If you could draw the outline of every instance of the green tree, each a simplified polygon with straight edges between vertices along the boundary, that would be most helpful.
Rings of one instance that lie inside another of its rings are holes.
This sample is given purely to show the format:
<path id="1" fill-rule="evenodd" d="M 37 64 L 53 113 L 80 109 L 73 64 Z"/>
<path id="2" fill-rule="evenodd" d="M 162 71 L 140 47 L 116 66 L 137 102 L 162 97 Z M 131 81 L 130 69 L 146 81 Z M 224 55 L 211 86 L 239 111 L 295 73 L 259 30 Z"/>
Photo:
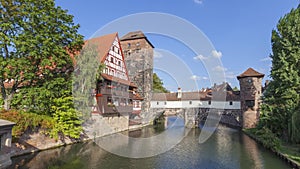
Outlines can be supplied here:
<path id="1" fill-rule="evenodd" d="M 239 88 L 236 86 L 231 90 L 235 91 L 239 91 Z"/>
<path id="2" fill-rule="evenodd" d="M 73 68 L 72 60 L 69 55 L 80 50 L 83 43 L 83 37 L 77 33 L 79 26 L 73 23 L 73 16 L 68 14 L 66 10 L 64 10 L 60 7 L 55 6 L 54 0 L 46 0 L 42 1 L 30 0 L 0 0 L 0 68 L 0 81 L 1 95 L 4 102 L 4 108 L 9 109 L 14 95 L 19 89 L 33 86 L 37 87 L 42 86 L 44 82 L 48 82 L 56 78 L 62 78 L 69 75 Z"/>
<path id="3" fill-rule="evenodd" d="M 279 20 L 276 29 L 272 31 L 272 55 L 270 56 L 272 59 L 272 65 L 271 74 L 272 80 L 264 94 L 264 104 L 262 108 L 262 125 L 266 126 L 279 136 L 284 136 L 284 139 L 299 138 L 292 140 L 300 142 L 299 132 L 294 132 L 298 130 L 296 124 L 300 124 L 299 115 L 300 112 L 298 108 L 300 103 L 300 63 L 300 4 L 296 9 L 292 9 L 290 13 L 289 13 Z M 295 134 L 299 134 L 296 138 Z"/>
<path id="4" fill-rule="evenodd" d="M 162 81 L 155 72 L 153 75 L 153 92 L 158 93 L 168 93 L 169 91 L 163 86 L 163 82 Z"/>
<path id="5" fill-rule="evenodd" d="M 100 86 L 97 86 L 102 79 L 101 74 L 106 65 L 100 63 L 100 59 L 97 51 L 97 47 L 93 44 L 87 44 L 76 57 L 76 64 L 74 73 L 73 84 L 73 90 L 74 102 L 76 109 L 83 113 L 84 119 L 88 119 L 92 110 L 92 106 L 96 106 L 95 99 L 96 90 Z"/>

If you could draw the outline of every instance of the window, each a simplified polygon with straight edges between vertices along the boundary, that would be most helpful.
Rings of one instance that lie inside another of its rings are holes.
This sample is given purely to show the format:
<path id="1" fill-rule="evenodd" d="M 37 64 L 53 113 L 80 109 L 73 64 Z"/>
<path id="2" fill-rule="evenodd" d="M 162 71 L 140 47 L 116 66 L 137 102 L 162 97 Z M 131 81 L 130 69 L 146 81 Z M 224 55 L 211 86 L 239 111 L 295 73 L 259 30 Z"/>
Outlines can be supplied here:
<path id="1" fill-rule="evenodd" d="M 229 105 L 233 105 L 233 102 L 231 101 L 230 100 Z"/>
<path id="2" fill-rule="evenodd" d="M 110 59 L 111 63 L 114 63 L 114 58 L 112 56 Z"/>
<path id="3" fill-rule="evenodd" d="M 253 101 L 255 100 L 246 100 L 245 103 L 246 106 L 250 108 L 254 107 L 255 102 Z"/>
<path id="4" fill-rule="evenodd" d="M 167 105 L 167 102 L 164 102 L 164 105 Z"/>
<path id="5" fill-rule="evenodd" d="M 157 105 L 159 105 L 159 102 L 157 102 Z"/>
<path id="6" fill-rule="evenodd" d="M 112 98 L 111 97 L 107 97 L 107 104 L 112 104 Z"/>
<path id="7" fill-rule="evenodd" d="M 118 66 L 121 66 L 121 61 L 118 61 Z"/>
<path id="8" fill-rule="evenodd" d="M 190 106 L 192 103 L 192 101 L 189 101 Z"/>
<path id="9" fill-rule="evenodd" d="M 208 104 L 209 105 L 211 105 L 211 101 L 209 99 Z"/>
<path id="10" fill-rule="evenodd" d="M 136 101 L 136 107 L 139 108 L 140 108 L 140 102 L 138 101 Z"/>
<path id="11" fill-rule="evenodd" d="M 107 87 L 111 87 L 111 82 L 109 81 L 106 83 Z"/>
<path id="12" fill-rule="evenodd" d="M 130 48 L 131 46 L 130 42 L 129 44 L 128 42 L 127 47 Z"/>
<path id="13" fill-rule="evenodd" d="M 133 100 L 131 99 L 129 99 L 129 103 L 128 101 L 129 105 L 132 105 L 133 104 Z"/>

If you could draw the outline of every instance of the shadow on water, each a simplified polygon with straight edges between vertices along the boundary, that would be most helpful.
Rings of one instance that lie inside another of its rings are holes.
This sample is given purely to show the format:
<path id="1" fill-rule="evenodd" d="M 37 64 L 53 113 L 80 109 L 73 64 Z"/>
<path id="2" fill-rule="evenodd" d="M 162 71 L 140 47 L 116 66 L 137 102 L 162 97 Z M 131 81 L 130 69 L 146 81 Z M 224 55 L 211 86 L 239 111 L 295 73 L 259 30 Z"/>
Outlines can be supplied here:
<path id="1" fill-rule="evenodd" d="M 195 168 L 220 169 L 256 169 L 270 168 L 274 169 L 291 168 L 270 152 L 259 145 L 253 140 L 238 130 L 230 128 L 220 125 L 213 135 L 203 144 L 199 144 L 199 136 L 202 129 L 192 129 L 182 141 L 169 151 L 159 155 L 147 158 L 128 158 L 115 155 L 104 150 L 93 142 L 81 143 L 41 152 L 36 154 L 17 157 L 12 159 L 13 165 L 9 168 L 27 168 L 40 169 L 45 168 L 56 169 L 60 168 L 64 169 L 101 168 L 117 169 L 121 168 L 125 169 L 160 168 L 187 168 L 191 169 Z M 159 134 L 171 128 L 176 129 L 184 128 L 182 119 L 177 121 L 176 118 L 169 117 L 157 125 L 146 127 L 138 130 L 122 133 L 135 138 L 144 138 Z"/>

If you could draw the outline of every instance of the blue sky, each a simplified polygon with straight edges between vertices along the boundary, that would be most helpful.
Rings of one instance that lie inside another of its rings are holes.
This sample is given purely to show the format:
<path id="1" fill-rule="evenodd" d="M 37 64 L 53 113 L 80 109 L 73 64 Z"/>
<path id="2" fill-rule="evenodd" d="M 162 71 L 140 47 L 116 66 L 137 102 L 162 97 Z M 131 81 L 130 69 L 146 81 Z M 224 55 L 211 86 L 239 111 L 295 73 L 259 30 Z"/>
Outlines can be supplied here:
<path id="1" fill-rule="evenodd" d="M 62 0 L 56 0 L 56 4 L 69 11 L 74 17 L 75 23 L 79 23 L 81 26 L 79 33 L 85 36 L 85 39 L 89 39 L 101 28 L 115 20 L 121 17 L 125 17 L 129 15 L 144 12 L 156 12 L 169 14 L 183 19 L 199 29 L 214 47 L 210 54 L 220 59 L 222 64 L 217 66 L 218 70 L 224 70 L 226 79 L 233 86 L 239 86 L 236 77 L 249 67 L 251 67 L 262 73 L 266 74 L 264 80 L 269 79 L 268 75 L 270 74 L 271 62 L 268 57 L 271 52 L 271 31 L 276 27 L 277 21 L 292 9 L 297 7 L 299 0 L 254 0 L 250 1 L 234 0 L 221 1 L 213 0 L 151 0 L 153 1 L 131 0 L 99 1 L 100 0 L 74 0 L 70 1 Z M 156 48 L 156 55 L 154 64 L 154 68 L 164 66 L 171 72 L 165 71 L 155 70 L 163 80 L 166 87 L 172 91 L 176 90 L 178 86 L 182 87 L 184 91 L 195 90 L 204 87 L 209 87 L 213 82 L 210 72 L 204 65 L 205 64 L 202 59 L 208 57 L 208 53 L 196 53 L 180 41 L 168 37 L 155 34 L 146 34 L 149 39 Z M 182 65 L 170 64 L 166 61 L 161 61 L 162 58 L 174 58 L 183 64 Z M 124 29 L 129 26 L 124 23 L 124 26 L 113 29 L 118 31 L 120 36 L 124 35 Z M 182 73 L 182 77 L 177 77 L 182 67 L 187 67 L 188 73 Z M 156 27 L 161 26 L 158 23 Z M 145 29 L 141 27 L 142 32 Z M 171 69 L 175 67 L 176 71 Z M 168 29 L 172 30 L 172 26 Z"/>

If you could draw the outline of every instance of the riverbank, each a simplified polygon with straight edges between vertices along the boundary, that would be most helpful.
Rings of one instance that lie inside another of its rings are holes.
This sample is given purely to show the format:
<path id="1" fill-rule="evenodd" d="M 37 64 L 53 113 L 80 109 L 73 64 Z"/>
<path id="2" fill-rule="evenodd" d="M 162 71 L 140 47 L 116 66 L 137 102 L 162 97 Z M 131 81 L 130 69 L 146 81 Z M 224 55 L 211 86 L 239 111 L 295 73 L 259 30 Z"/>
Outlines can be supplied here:
<path id="1" fill-rule="evenodd" d="M 280 147 L 276 149 L 274 148 L 265 147 L 269 149 L 280 158 L 286 162 L 292 167 L 295 169 L 300 169 L 300 156 L 297 156 L 298 158 L 297 162 L 294 158 L 296 158 L 295 154 L 300 153 L 296 151 L 298 150 L 293 150 L 295 148 L 297 148 L 297 147 L 290 146 L 286 145 L 280 145 Z M 243 132 L 260 144 L 264 145 L 263 142 L 265 140 L 260 139 L 257 135 L 254 134 L 253 130 L 249 129 L 245 130 L 243 130 Z M 300 149 L 299 147 L 298 149 L 299 152 Z M 282 144 L 281 142 L 280 144 Z"/>
<path id="2" fill-rule="evenodd" d="M 72 139 L 66 137 L 66 138 L 58 140 L 56 140 L 45 135 L 39 132 L 31 132 L 29 133 L 25 133 L 19 138 L 17 142 L 12 143 L 11 148 L 11 157 L 16 157 L 28 154 L 35 153 L 46 150 L 53 149 L 60 147 L 77 143 L 86 142 L 91 140 L 95 138 L 91 138 L 84 136 L 83 136 L 79 139 L 76 140 Z M 151 124 L 139 124 L 141 125 L 137 125 L 129 126 L 128 131 L 136 130 L 150 125 Z M 104 135 L 100 137 L 107 136 L 105 135 Z M 111 133 L 114 134 L 116 133 Z"/>
<path id="3" fill-rule="evenodd" d="M 201 132 L 199 128 L 191 129 L 184 139 L 180 142 L 175 147 L 164 153 L 155 155 L 147 158 L 130 158 L 111 153 L 92 141 L 88 141 L 83 143 L 74 144 L 32 154 L 17 157 L 12 159 L 13 164 L 10 168 L 58 168 L 65 169 L 69 168 L 76 169 L 103 168 L 122 168 L 141 169 L 164 168 L 187 168 L 191 169 L 208 168 L 222 169 L 225 168 L 238 168 L 247 169 L 260 168 L 283 169 L 292 168 L 273 154 L 259 146 L 255 141 L 238 130 L 232 129 L 225 126 L 219 128 L 211 137 L 208 141 L 200 145 L 198 140 Z M 179 129 L 177 133 L 167 129 L 171 126 L 174 119 L 168 119 L 168 126 L 153 126 L 145 127 L 135 132 L 124 132 L 129 136 L 135 138 L 143 138 L 156 136 L 160 133 L 165 131 L 169 137 L 164 137 L 157 141 L 164 143 L 184 131 Z M 117 145 L 113 143 L 116 137 L 111 137 L 111 144 L 117 148 L 121 148 L 130 144 L 134 143 L 135 147 L 133 151 L 143 151 L 151 146 L 158 145 L 151 142 L 141 144 L 135 141 L 126 142 L 119 141 Z M 184 129 L 184 125 L 179 128 Z"/>

